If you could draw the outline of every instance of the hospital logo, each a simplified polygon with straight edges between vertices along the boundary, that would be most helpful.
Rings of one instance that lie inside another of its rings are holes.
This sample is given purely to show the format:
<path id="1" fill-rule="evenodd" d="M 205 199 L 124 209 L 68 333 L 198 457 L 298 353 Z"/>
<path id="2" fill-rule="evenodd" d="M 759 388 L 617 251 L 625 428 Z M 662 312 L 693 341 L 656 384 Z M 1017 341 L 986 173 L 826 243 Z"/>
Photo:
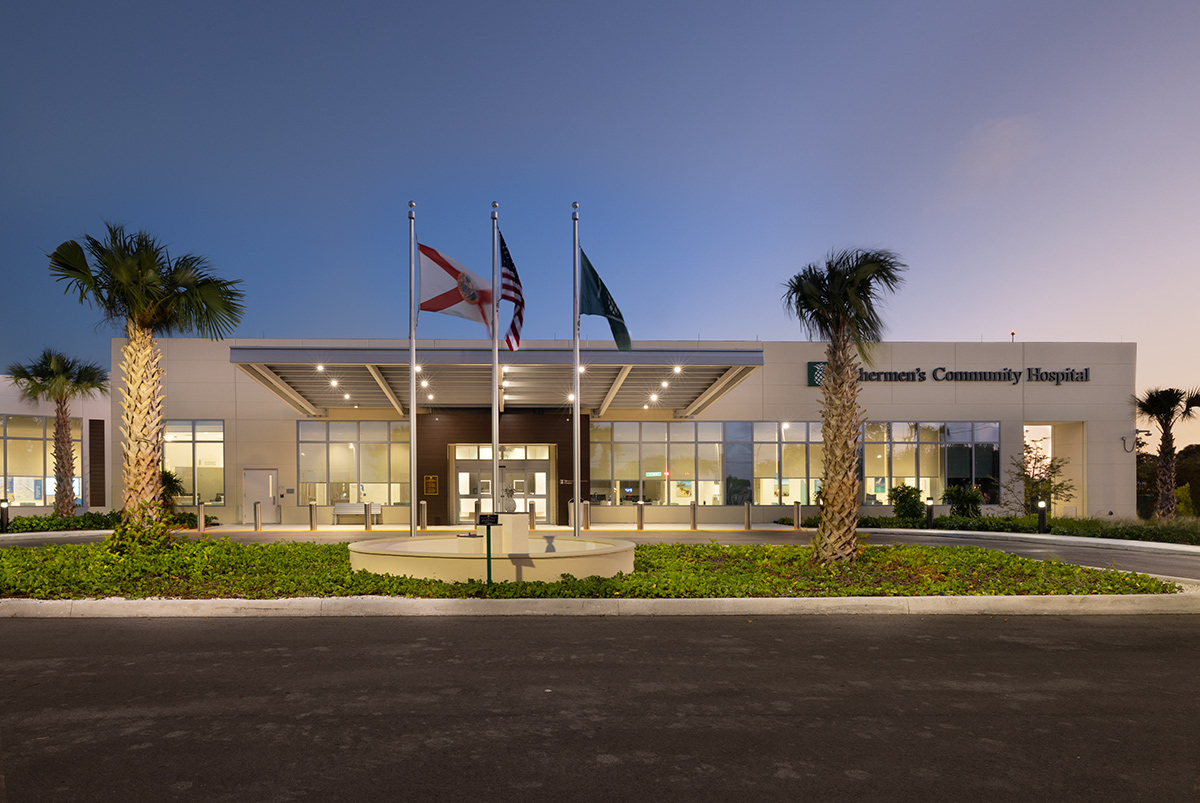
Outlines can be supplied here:
<path id="1" fill-rule="evenodd" d="M 827 366 L 827 362 L 807 362 L 808 387 L 820 387 L 824 378 Z"/>

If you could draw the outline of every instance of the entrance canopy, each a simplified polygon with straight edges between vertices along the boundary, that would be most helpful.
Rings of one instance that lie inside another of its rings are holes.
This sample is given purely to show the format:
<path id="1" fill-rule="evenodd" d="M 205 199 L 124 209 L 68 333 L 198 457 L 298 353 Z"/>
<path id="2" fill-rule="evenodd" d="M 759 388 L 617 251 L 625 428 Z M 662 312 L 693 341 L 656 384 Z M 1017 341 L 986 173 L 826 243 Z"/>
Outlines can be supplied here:
<path id="1" fill-rule="evenodd" d="M 592 416 L 603 417 L 610 408 L 669 411 L 673 417 L 684 418 L 698 414 L 764 364 L 762 347 L 708 349 L 673 343 L 671 348 L 647 348 L 625 353 L 614 349 L 581 348 L 580 407 Z M 386 347 L 311 347 L 233 346 L 229 361 L 300 413 L 321 418 L 336 408 L 392 408 L 405 417 L 413 400 L 409 398 L 409 352 L 407 341 L 390 341 L 404 344 Z M 417 410 L 490 408 L 492 395 L 492 356 L 491 347 L 421 345 L 417 342 Z M 501 351 L 501 409 L 558 409 L 571 407 L 573 355 L 570 343 L 548 347 L 532 344 L 516 352 Z"/>

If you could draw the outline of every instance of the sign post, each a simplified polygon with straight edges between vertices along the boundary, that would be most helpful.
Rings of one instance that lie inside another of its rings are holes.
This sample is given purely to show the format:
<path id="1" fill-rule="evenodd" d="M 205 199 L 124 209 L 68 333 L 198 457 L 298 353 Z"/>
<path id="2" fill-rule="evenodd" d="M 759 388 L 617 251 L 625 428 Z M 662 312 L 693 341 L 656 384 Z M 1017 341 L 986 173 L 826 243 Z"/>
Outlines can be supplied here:
<path id="1" fill-rule="evenodd" d="M 492 584 L 492 545 L 491 536 L 492 526 L 499 524 L 499 517 L 497 513 L 479 515 L 479 524 L 486 526 L 486 548 L 487 584 L 490 588 Z"/>

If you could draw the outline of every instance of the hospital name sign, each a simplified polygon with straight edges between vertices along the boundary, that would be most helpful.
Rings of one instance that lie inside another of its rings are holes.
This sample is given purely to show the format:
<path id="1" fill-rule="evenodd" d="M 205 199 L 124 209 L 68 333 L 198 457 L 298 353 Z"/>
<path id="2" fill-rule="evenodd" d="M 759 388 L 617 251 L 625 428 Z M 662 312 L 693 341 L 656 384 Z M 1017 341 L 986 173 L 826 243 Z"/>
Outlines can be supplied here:
<path id="1" fill-rule="evenodd" d="M 903 371 L 875 371 L 859 368 L 858 382 L 924 382 L 930 379 L 936 382 L 1000 382 L 1017 386 L 1023 380 L 1027 383 L 1052 383 L 1058 387 L 1066 382 L 1090 382 L 1090 367 L 1078 369 L 1072 367 L 1050 370 L 1039 367 L 1031 367 L 1023 370 L 1010 368 L 988 371 L 958 371 L 939 366 L 928 372 L 922 368 Z M 819 386 L 824 377 L 826 362 L 809 362 L 808 367 L 808 385 L 812 387 Z"/>

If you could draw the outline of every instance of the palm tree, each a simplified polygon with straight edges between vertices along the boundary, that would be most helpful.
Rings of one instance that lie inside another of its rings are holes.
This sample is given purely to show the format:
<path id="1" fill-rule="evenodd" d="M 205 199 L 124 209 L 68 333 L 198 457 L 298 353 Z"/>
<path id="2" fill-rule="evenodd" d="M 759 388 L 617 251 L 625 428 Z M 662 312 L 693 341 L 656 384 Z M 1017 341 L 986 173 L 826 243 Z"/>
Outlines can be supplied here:
<path id="1" fill-rule="evenodd" d="M 55 493 L 55 511 L 58 516 L 67 517 L 74 515 L 74 459 L 70 426 L 70 403 L 73 398 L 85 398 L 97 393 L 107 393 L 108 376 L 106 371 L 96 363 L 71 358 L 47 348 L 37 361 L 26 364 L 15 363 L 8 366 L 8 371 L 23 400 L 30 403 L 53 401 L 55 405 L 54 451 Z"/>
<path id="2" fill-rule="evenodd" d="M 821 384 L 823 434 L 825 443 L 822 493 L 824 502 L 814 546 L 819 560 L 853 562 L 857 556 L 857 529 L 860 489 L 858 473 L 858 455 L 865 416 L 858 404 L 859 359 L 870 364 L 869 346 L 880 342 L 884 326 L 878 309 L 884 292 L 894 292 L 902 282 L 906 266 L 892 251 L 851 249 L 829 253 L 823 265 L 811 263 L 787 282 L 783 300 L 786 310 L 796 317 L 810 335 L 827 341 L 826 366 Z"/>
<path id="3" fill-rule="evenodd" d="M 1200 407 L 1200 389 L 1184 390 L 1176 388 L 1154 388 L 1146 391 L 1142 396 L 1131 397 L 1137 418 L 1154 422 L 1159 427 L 1161 435 L 1158 453 L 1158 470 L 1154 516 L 1161 518 L 1175 518 L 1177 505 L 1175 495 L 1176 479 L 1176 455 L 1172 428 L 1176 422 L 1192 419 L 1196 409 Z"/>
<path id="4" fill-rule="evenodd" d="M 73 240 L 62 243 L 49 257 L 52 276 L 68 284 L 66 292 L 77 291 L 80 302 L 99 308 L 106 321 L 122 323 L 127 341 L 122 350 L 123 385 L 121 392 L 123 447 L 124 512 L 127 518 L 138 515 L 137 510 L 153 510 L 162 493 L 161 472 L 164 429 L 161 353 L 154 336 L 189 332 L 217 340 L 232 333 L 244 311 L 240 281 L 226 281 L 210 274 L 207 259 L 189 254 L 171 259 L 166 247 L 144 231 L 128 235 L 122 226 L 106 224 L 107 234 L 103 241 L 85 235 L 83 246 Z"/>

